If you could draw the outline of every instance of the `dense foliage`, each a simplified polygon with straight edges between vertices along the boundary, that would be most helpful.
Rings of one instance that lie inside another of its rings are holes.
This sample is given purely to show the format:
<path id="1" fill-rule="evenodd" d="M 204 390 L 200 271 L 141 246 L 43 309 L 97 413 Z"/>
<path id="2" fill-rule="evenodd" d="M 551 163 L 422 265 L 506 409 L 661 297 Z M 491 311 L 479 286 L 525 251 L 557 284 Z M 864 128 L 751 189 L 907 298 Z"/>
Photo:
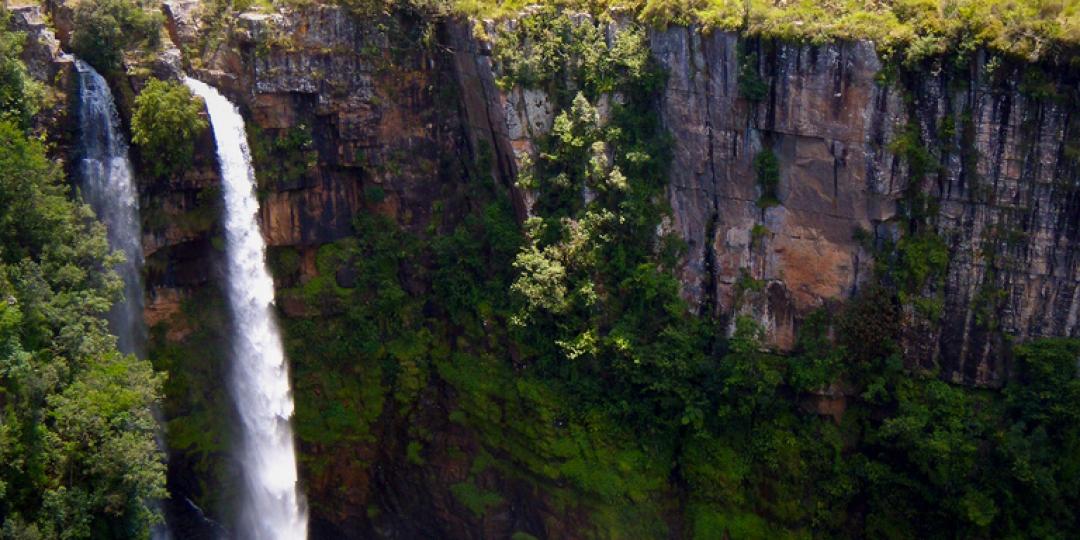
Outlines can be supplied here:
<path id="1" fill-rule="evenodd" d="M 202 114 L 204 107 L 201 99 L 196 98 L 187 87 L 179 83 L 151 78 L 135 100 L 135 108 L 132 118 L 132 140 L 138 147 L 142 160 L 151 174 L 157 177 L 165 177 L 180 173 L 190 167 L 194 159 L 196 141 L 208 125 Z"/>
<path id="2" fill-rule="evenodd" d="M 318 158 L 310 128 L 302 125 L 272 133 L 250 123 L 247 128 L 254 165 L 259 171 L 258 180 L 261 188 L 272 186 L 278 189 L 285 189 L 298 185 L 315 165 Z"/>
<path id="3" fill-rule="evenodd" d="M 864 39 L 873 41 L 884 54 L 898 53 L 912 65 L 924 58 L 949 52 L 969 53 L 982 46 L 1001 53 L 1030 60 L 1053 60 L 1068 64 L 1080 39 L 1080 4 L 1070 1 L 1024 0 L 897 0 L 874 2 L 859 0 L 799 0 L 793 1 L 755 0 L 561 0 L 553 3 L 563 8 L 599 14 L 613 8 L 629 12 L 642 22 L 656 26 L 697 23 L 707 30 L 742 31 L 744 35 L 819 43 L 839 39 Z M 496 1 L 490 0 L 455 0 L 454 9 L 475 15 L 494 16 L 518 13 L 532 2 L 525 0 Z"/>
<path id="4" fill-rule="evenodd" d="M 669 156 L 668 142 L 651 99 L 663 79 L 648 53 L 642 29 L 634 27 L 618 34 L 609 46 L 602 31 L 593 24 L 576 24 L 552 10 L 543 10 L 498 38 L 499 61 L 506 69 L 503 84 L 554 89 L 567 79 L 578 82 L 576 96 L 552 91 L 559 109 L 550 134 L 542 139 L 537 161 L 518 179 L 521 186 L 536 192 L 535 216 L 525 223 L 526 242 L 512 264 L 519 274 L 511 288 L 520 304 L 512 321 L 524 355 L 543 373 L 566 381 L 580 397 L 603 397 L 606 405 L 655 429 L 657 419 L 669 425 L 700 424 L 707 391 L 700 383 L 710 372 L 705 334 L 678 295 L 678 284 L 672 272 L 678 251 L 673 239 L 654 234 L 666 209 L 661 204 Z"/>
<path id="5" fill-rule="evenodd" d="M 109 252 L 104 232 L 87 207 L 71 202 L 59 168 L 46 157 L 44 145 L 19 126 L 19 109 L 8 109 L 17 114 L 0 119 L 0 538 L 125 538 L 146 536 L 155 517 L 150 504 L 163 496 L 164 467 L 154 439 L 155 422 L 150 410 L 162 382 L 145 361 L 117 353 L 114 337 L 108 334 L 103 315 L 120 295 L 120 281 L 110 268 L 118 256 Z M 30 111 L 32 96 L 22 90 L 31 86 L 18 63 L 17 48 L 5 48 L 0 63 L 8 72 L 0 84 L 0 93 Z M 0 44 L 14 38 L 0 31 Z"/>
<path id="6" fill-rule="evenodd" d="M 160 46 L 163 16 L 153 8 L 154 4 L 144 0 L 84 0 L 77 3 L 74 12 L 74 25 L 71 37 L 71 45 L 74 53 L 103 73 L 120 69 L 124 51 L 137 49 L 143 53 L 152 53 Z"/>
<path id="7" fill-rule="evenodd" d="M 0 120 L 6 120 L 24 128 L 28 127 L 31 118 L 37 110 L 42 91 L 39 85 L 29 77 L 25 66 L 19 59 L 25 37 L 23 34 L 4 30 L 9 26 L 10 13 L 0 8 Z"/>

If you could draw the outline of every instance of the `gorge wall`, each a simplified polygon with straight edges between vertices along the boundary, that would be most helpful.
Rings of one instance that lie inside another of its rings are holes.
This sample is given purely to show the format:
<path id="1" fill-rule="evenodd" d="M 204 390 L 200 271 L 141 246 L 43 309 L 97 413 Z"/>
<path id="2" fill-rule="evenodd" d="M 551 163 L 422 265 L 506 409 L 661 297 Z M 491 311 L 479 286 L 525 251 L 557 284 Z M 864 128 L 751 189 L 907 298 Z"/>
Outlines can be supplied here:
<path id="1" fill-rule="evenodd" d="M 939 366 L 947 380 L 996 387 L 1005 376 L 1004 351 L 988 320 L 977 321 L 980 291 L 993 290 L 1001 293 L 987 310 L 999 331 L 1012 336 L 1076 335 L 1078 298 L 1075 158 L 1071 107 L 1064 102 L 1035 97 L 1023 87 L 1026 67 L 1006 66 L 991 74 L 985 55 L 978 55 L 962 67 L 945 68 L 907 88 L 904 81 L 881 84 L 883 64 L 869 43 L 844 43 L 819 47 L 759 43 L 756 69 L 769 88 L 758 104 L 738 98 L 739 37 L 718 33 L 706 37 L 681 28 L 653 35 L 653 50 L 672 75 L 663 100 L 664 114 L 676 138 L 677 158 L 672 174 L 671 197 L 675 227 L 697 250 L 689 258 L 683 274 L 688 294 L 707 303 L 710 287 L 719 310 L 732 309 L 733 289 L 743 268 L 768 284 L 756 308 L 782 348 L 792 344 L 799 315 L 832 299 L 852 296 L 871 271 L 871 256 L 853 233 L 860 228 L 876 238 L 895 238 L 900 232 L 903 199 L 916 192 L 933 200 L 931 221 L 950 249 L 947 275 L 942 291 L 945 309 L 939 326 L 908 340 L 907 358 L 925 367 Z M 774 150 L 780 165 L 779 206 L 759 209 L 751 159 L 763 146 Z M 934 162 L 924 182 L 913 181 L 895 147 L 905 128 L 918 132 Z M 767 230 L 759 244 L 753 241 L 753 227 L 761 223 Z"/>
<path id="2" fill-rule="evenodd" d="M 909 312 L 910 325 L 921 330 L 906 343 L 909 362 L 928 368 L 938 366 L 949 381 L 982 386 L 999 386 L 1007 372 L 999 333 L 1021 338 L 1078 334 L 1077 207 L 1080 195 L 1075 181 L 1075 118 L 1069 102 L 1041 96 L 1023 84 L 1034 66 L 988 66 L 988 57 L 980 54 L 963 66 L 941 69 L 908 88 L 904 81 L 882 81 L 884 63 L 869 42 L 853 42 L 816 46 L 742 40 L 736 34 L 675 27 L 650 33 L 649 42 L 655 58 L 668 71 L 668 81 L 658 105 L 674 140 L 675 157 L 670 174 L 671 229 L 687 242 L 688 251 L 680 273 L 684 295 L 696 305 L 722 314 L 747 313 L 758 319 L 780 349 L 791 349 L 800 319 L 814 309 L 854 295 L 873 271 L 873 254 L 855 232 L 863 229 L 871 238 L 896 240 L 902 233 L 902 203 L 915 192 L 934 200 L 932 223 L 949 248 L 948 276 L 941 290 L 924 292 L 943 297 L 944 311 L 940 324 L 928 324 Z M 532 140 L 549 129 L 553 116 L 544 94 L 518 88 L 495 94 L 489 51 L 462 32 L 456 35 L 464 87 L 479 87 L 477 99 L 466 102 L 474 131 L 490 132 L 490 144 L 512 158 L 533 152 Z M 906 130 L 915 130 L 935 162 L 925 182 L 914 182 L 896 148 Z M 753 158 L 764 149 L 772 150 L 779 162 L 778 204 L 763 208 Z M 746 62 L 768 90 L 752 101 L 739 92 Z M 763 281 L 761 290 L 743 296 L 740 279 Z M 996 291 L 992 306 L 980 306 L 980 291 Z M 1064 88 L 1074 81 L 1049 79 L 1041 84 Z"/>
<path id="3" fill-rule="evenodd" d="M 1036 336 L 1079 336 L 1080 328 L 1080 127 L 1075 103 L 1056 97 L 1078 83 L 1068 70 L 1048 77 L 1042 67 L 999 62 L 980 52 L 961 65 L 930 66 L 932 75 L 911 81 L 865 42 L 804 45 L 746 39 L 735 34 L 677 26 L 649 31 L 647 43 L 668 77 L 656 104 L 674 145 L 665 227 L 687 245 L 678 271 L 684 296 L 695 309 L 734 324 L 735 315 L 749 315 L 762 323 L 776 348 L 791 349 L 803 318 L 856 295 L 874 273 L 877 248 L 913 233 L 908 224 L 914 200 L 924 207 L 926 222 L 949 248 L 946 277 L 915 292 L 936 302 L 936 310 L 905 309 L 905 360 L 953 382 L 996 388 L 1008 374 L 1008 342 Z M 501 87 L 491 38 L 505 23 L 481 23 L 487 38 L 466 21 L 431 22 L 404 14 L 357 18 L 337 6 L 201 19 L 198 1 L 168 0 L 166 53 L 147 72 L 132 70 L 113 79 L 123 116 L 130 117 L 131 100 L 149 74 L 176 79 L 183 70 L 221 89 L 248 116 L 259 178 L 261 210 L 297 394 L 297 430 L 313 534 L 323 537 L 507 537 L 518 531 L 544 537 L 574 537 L 598 523 L 616 523 L 627 516 L 565 501 L 566 480 L 548 477 L 545 462 L 573 459 L 528 427 L 461 423 L 454 414 L 491 405 L 466 396 L 447 367 L 416 368 L 419 390 L 399 401 L 380 386 L 388 375 L 378 360 L 346 365 L 325 361 L 336 345 L 317 329 L 335 319 L 351 309 L 338 295 L 357 286 L 340 258 L 351 245 L 356 216 L 384 216 L 413 235 L 450 231 L 471 206 L 469 187 L 490 176 L 511 196 L 518 220 L 528 216 L 533 198 L 513 182 L 556 116 L 549 96 L 534 89 Z M 169 372 L 166 409 L 170 434 L 170 491 L 194 538 L 213 529 L 190 516 L 193 501 L 213 516 L 227 514 L 236 464 L 229 454 L 231 407 L 218 381 L 225 373 L 222 339 L 228 332 L 221 296 L 220 181 L 208 132 L 190 169 L 179 177 L 140 184 L 147 269 L 147 321 L 154 334 L 154 361 Z M 627 488 L 655 531 L 680 531 L 665 474 L 650 471 L 640 493 Z M 769 149 L 779 164 L 778 204 L 763 204 L 755 157 Z M 546 427 L 560 422 L 543 396 L 514 405 L 498 400 L 502 416 L 533 415 Z M 59 48 L 28 48 L 44 78 L 55 80 Z M 928 153 L 932 165 L 917 175 L 910 170 L 912 145 Z M 360 404 L 361 417 L 346 416 L 349 430 L 333 428 L 343 403 Z M 69 7 L 49 6 L 62 43 Z M 423 292 L 426 275 L 407 279 L 408 292 Z M 595 460 L 608 450 L 599 446 L 580 451 Z M 750 97 L 744 87 L 748 78 L 764 86 Z M 625 24 L 615 19 L 604 28 L 612 37 Z"/>

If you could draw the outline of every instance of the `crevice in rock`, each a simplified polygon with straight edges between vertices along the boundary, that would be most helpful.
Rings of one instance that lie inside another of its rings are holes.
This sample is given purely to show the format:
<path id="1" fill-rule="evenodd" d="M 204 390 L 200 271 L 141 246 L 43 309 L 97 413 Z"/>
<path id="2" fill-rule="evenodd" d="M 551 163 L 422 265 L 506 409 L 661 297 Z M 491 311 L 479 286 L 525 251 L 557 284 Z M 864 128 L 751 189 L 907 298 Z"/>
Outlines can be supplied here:
<path id="1" fill-rule="evenodd" d="M 715 209 L 711 215 L 706 228 L 704 252 L 704 268 L 703 285 L 704 299 L 698 313 L 704 316 L 716 313 L 720 310 L 718 295 L 718 269 L 717 256 L 713 240 L 716 233 L 719 217 L 719 213 Z"/>
<path id="2" fill-rule="evenodd" d="M 707 160 L 711 186 L 710 201 L 712 209 L 704 238 L 704 257 L 705 277 L 704 290 L 706 297 L 702 305 L 702 314 L 716 314 L 720 310 L 718 294 L 718 278 L 717 274 L 719 267 L 715 246 L 715 239 L 719 218 L 718 175 L 716 170 L 714 128 L 712 114 L 713 89 L 712 84 L 712 67 L 707 43 L 713 38 L 706 37 L 699 42 L 699 53 L 702 60 L 704 80 L 705 124 L 707 151 Z"/>
<path id="3" fill-rule="evenodd" d="M 830 141 L 829 146 L 829 151 L 833 161 L 832 166 L 833 207 L 836 208 L 839 197 L 839 169 L 841 164 L 840 159 L 837 154 L 836 141 Z"/>

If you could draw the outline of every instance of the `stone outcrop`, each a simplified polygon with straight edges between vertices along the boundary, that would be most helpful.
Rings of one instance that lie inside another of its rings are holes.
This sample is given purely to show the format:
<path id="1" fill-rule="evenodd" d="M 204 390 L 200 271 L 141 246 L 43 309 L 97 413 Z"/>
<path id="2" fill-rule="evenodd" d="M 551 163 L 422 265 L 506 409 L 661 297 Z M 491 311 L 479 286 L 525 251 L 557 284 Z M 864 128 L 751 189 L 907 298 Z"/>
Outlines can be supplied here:
<path id="1" fill-rule="evenodd" d="M 456 152 L 456 111 L 451 103 L 435 104 L 430 89 L 440 75 L 431 58 L 411 54 L 405 61 L 390 58 L 389 38 L 376 21 L 359 22 L 342 9 L 324 6 L 285 14 L 242 13 L 228 45 L 212 52 L 194 74 L 223 89 L 247 111 L 253 122 L 269 137 L 300 126 L 311 131 L 319 161 L 301 179 L 269 188 L 261 204 L 264 230 L 270 246 L 314 246 L 340 238 L 351 233 L 351 219 L 364 205 L 363 187 L 380 189 L 376 210 L 390 215 L 415 231 L 428 224 L 430 208 L 425 204 L 439 188 L 437 163 L 440 150 L 450 153 Z M 189 18 L 170 22 L 170 27 L 184 28 L 194 23 Z M 191 33 L 176 32 L 180 40 Z"/>
<path id="2" fill-rule="evenodd" d="M 49 88 L 55 98 L 45 102 L 45 109 L 36 114 L 32 120 L 35 131 L 49 135 L 53 144 L 54 158 L 62 158 L 70 154 L 70 130 L 64 128 L 70 108 L 67 97 L 77 83 L 74 58 L 64 53 L 53 29 L 49 24 L 48 14 L 40 5 L 24 5 L 10 8 L 9 28 L 24 35 L 21 57 L 31 77 Z"/>
<path id="3" fill-rule="evenodd" d="M 740 96 L 738 76 L 740 65 L 738 36 L 726 33 L 703 34 L 683 27 L 651 34 L 653 55 L 670 73 L 661 112 L 675 139 L 675 160 L 669 192 L 675 228 L 688 243 L 690 252 L 682 273 L 685 295 L 698 304 L 715 306 L 721 313 L 748 310 L 762 320 L 778 347 L 792 347 L 796 318 L 832 299 L 845 297 L 857 290 L 860 277 L 868 275 L 870 258 L 853 238 L 854 230 L 889 220 L 895 212 L 893 199 L 902 186 L 869 171 L 890 171 L 893 159 L 885 149 L 887 134 L 899 119 L 898 98 L 874 84 L 874 75 L 880 65 L 870 45 L 842 44 L 816 49 L 780 45 L 772 60 L 769 96 L 758 105 Z M 757 204 L 760 194 L 752 159 L 767 146 L 776 154 L 780 165 L 779 205 L 763 208 Z M 750 305 L 734 305 L 741 279 L 765 280 L 764 298 L 746 298 Z"/>
<path id="4" fill-rule="evenodd" d="M 27 5 L 12 8 L 10 26 L 12 30 L 23 32 L 26 37 L 23 48 L 22 59 L 31 75 L 35 80 L 52 83 L 59 72 L 65 70 L 70 70 L 74 60 L 64 55 L 60 43 L 48 21 L 48 14 L 41 5 Z"/>

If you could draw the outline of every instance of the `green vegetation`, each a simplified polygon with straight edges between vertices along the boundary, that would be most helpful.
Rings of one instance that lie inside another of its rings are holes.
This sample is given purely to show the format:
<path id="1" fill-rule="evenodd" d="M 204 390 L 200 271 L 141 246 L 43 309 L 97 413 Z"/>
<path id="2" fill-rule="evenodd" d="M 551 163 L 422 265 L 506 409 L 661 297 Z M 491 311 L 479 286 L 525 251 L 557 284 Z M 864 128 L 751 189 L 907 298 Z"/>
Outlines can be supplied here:
<path id="1" fill-rule="evenodd" d="M 315 149 L 311 129 L 303 124 L 271 134 L 252 123 L 247 126 L 248 138 L 251 143 L 252 158 L 258 174 L 258 179 L 262 187 L 273 185 L 279 189 L 295 187 L 316 164 L 318 159 L 318 154 Z"/>
<path id="2" fill-rule="evenodd" d="M 768 85 L 759 73 L 758 53 L 745 52 L 746 42 L 740 42 L 740 49 L 738 79 L 738 86 L 740 95 L 744 98 L 752 102 L 761 102 L 767 95 L 768 89 Z"/>
<path id="3" fill-rule="evenodd" d="M 663 81 L 659 68 L 650 61 L 640 26 L 625 29 L 608 44 L 597 26 L 587 22 L 578 24 L 553 9 L 541 9 L 510 33 L 502 34 L 496 50 L 516 52 L 498 55 L 508 77 L 501 83 L 550 88 L 569 82 L 582 90 L 575 95 L 556 94 L 557 113 L 551 134 L 541 140 L 539 157 L 528 172 L 528 183 L 536 193 L 535 217 L 525 223 L 526 242 L 512 264 L 519 274 L 512 286 L 518 305 L 512 320 L 524 354 L 539 372 L 563 381 L 581 398 L 650 429 L 688 424 L 700 426 L 706 397 L 698 381 L 709 371 L 703 330 L 678 295 L 678 285 L 670 270 L 676 261 L 670 240 L 654 235 L 665 209 L 659 201 L 666 179 L 670 145 L 651 100 Z M 554 60 L 542 73 L 528 68 L 529 59 L 541 49 Z M 603 119 L 596 104 L 609 98 L 616 91 L 626 99 L 609 101 L 610 112 Z M 609 72 L 622 74 L 611 79 Z"/>
<path id="4" fill-rule="evenodd" d="M 191 329 L 180 339 L 167 339 L 167 325 L 161 324 L 151 329 L 150 354 L 156 369 L 168 373 L 163 389 L 165 397 L 161 413 L 168 420 L 165 426 L 165 444 L 174 455 L 183 455 L 187 466 L 199 479 L 198 489 L 188 494 L 201 508 L 217 508 L 229 501 L 235 480 L 226 458 L 233 442 L 231 428 L 237 420 L 233 415 L 232 401 L 225 385 L 220 383 L 228 377 L 227 349 L 228 309 L 222 296 L 215 289 L 201 291 L 182 303 L 180 313 L 168 322 L 184 329 Z"/>
<path id="5" fill-rule="evenodd" d="M 903 237 L 897 244 L 895 250 L 895 260 L 890 270 L 890 275 L 898 288 L 898 297 L 903 304 L 914 303 L 916 308 L 931 320 L 937 320 L 942 314 L 944 300 L 942 291 L 949 258 L 949 248 L 940 237 L 933 233 L 923 232 Z M 931 291 L 928 295 L 927 286 Z"/>
<path id="6" fill-rule="evenodd" d="M 468 482 L 461 482 L 451 486 L 451 491 L 455 498 L 459 501 L 474 514 L 481 516 L 485 513 L 489 507 L 498 505 L 503 502 L 503 498 L 494 492 L 484 491 L 473 484 Z"/>
<path id="7" fill-rule="evenodd" d="M 191 166 L 194 158 L 195 142 L 208 125 L 202 116 L 204 108 L 202 100 L 195 97 L 185 85 L 151 78 L 135 100 L 135 108 L 132 118 L 132 140 L 138 146 L 141 160 L 155 177 L 162 178 L 179 174 Z"/>
<path id="8" fill-rule="evenodd" d="M 120 69 L 124 52 L 137 50 L 141 53 L 151 53 L 160 46 L 163 17 L 156 9 L 156 4 L 143 0 L 82 0 L 75 6 L 71 44 L 74 53 L 103 73 Z"/>
<path id="9" fill-rule="evenodd" d="M 127 538 L 146 535 L 156 517 L 148 504 L 164 495 L 164 467 L 153 436 L 155 425 L 150 409 L 162 382 L 147 363 L 118 353 L 102 316 L 119 296 L 120 281 L 110 269 L 118 257 L 108 252 L 103 226 L 93 220 L 89 209 L 70 201 L 58 168 L 46 157 L 44 147 L 9 120 L 0 120 L 0 425 L 0 516 L 4 538 Z"/>
<path id="10" fill-rule="evenodd" d="M 23 128 L 29 127 L 29 122 L 38 109 L 42 93 L 42 87 L 30 78 L 24 65 L 19 59 L 19 55 L 22 50 L 25 35 L 7 30 L 10 19 L 10 13 L 0 6 L 0 121 L 10 121 Z"/>
<path id="11" fill-rule="evenodd" d="M 757 204 L 761 207 L 765 208 L 779 204 L 778 191 L 780 175 L 779 162 L 774 152 L 768 148 L 764 148 L 754 157 L 753 164 L 758 185 L 761 191 Z"/>
<path id="12" fill-rule="evenodd" d="M 640 22 L 657 26 L 697 22 L 706 30 L 741 31 L 745 36 L 822 44 L 829 41 L 858 39 L 871 40 L 881 52 L 888 56 L 896 55 L 909 65 L 915 65 L 926 58 L 952 52 L 967 54 L 979 47 L 986 47 L 995 52 L 1026 60 L 1046 60 L 1068 64 L 1080 40 L 1080 4 L 1070 1 L 1016 0 L 896 0 L 885 2 L 868 2 L 856 0 L 774 2 L 767 0 L 562 0 L 552 3 L 562 8 L 600 15 L 612 8 L 628 9 Z M 455 0 L 454 11 L 487 17 L 509 16 L 519 13 L 530 1 Z M 746 96 L 751 99 L 759 93 L 752 91 Z"/>
<path id="13" fill-rule="evenodd" d="M 1080 4 L 1067 0 L 895 0 L 872 2 L 861 0 L 798 0 L 781 2 L 772 0 L 553 0 L 540 5 L 587 14 L 606 20 L 617 14 L 629 14 L 635 22 L 656 27 L 696 24 L 704 31 L 736 31 L 746 38 L 774 39 L 817 44 L 840 40 L 871 40 L 880 53 L 910 67 L 919 65 L 924 60 L 952 53 L 966 57 L 981 47 L 1010 58 L 1068 65 L 1074 63 L 1080 40 Z M 433 19 L 461 15 L 493 19 L 516 17 L 536 3 L 529 0 L 334 0 L 360 17 L 382 17 L 398 9 Z M 198 50 L 211 53 L 222 43 L 234 23 L 224 14 L 252 9 L 299 8 L 313 5 L 312 0 L 218 0 L 201 5 L 204 30 Z M 753 68 L 757 60 L 757 52 L 742 53 L 740 64 L 751 68 L 738 72 L 740 93 L 750 101 L 760 101 L 768 89 Z M 526 76 L 541 76 L 541 72 L 561 63 L 537 48 L 522 67 Z M 567 23 L 566 31 L 580 30 Z M 573 61 L 589 62 L 583 56 Z M 268 45 L 260 44 L 262 54 Z"/>

